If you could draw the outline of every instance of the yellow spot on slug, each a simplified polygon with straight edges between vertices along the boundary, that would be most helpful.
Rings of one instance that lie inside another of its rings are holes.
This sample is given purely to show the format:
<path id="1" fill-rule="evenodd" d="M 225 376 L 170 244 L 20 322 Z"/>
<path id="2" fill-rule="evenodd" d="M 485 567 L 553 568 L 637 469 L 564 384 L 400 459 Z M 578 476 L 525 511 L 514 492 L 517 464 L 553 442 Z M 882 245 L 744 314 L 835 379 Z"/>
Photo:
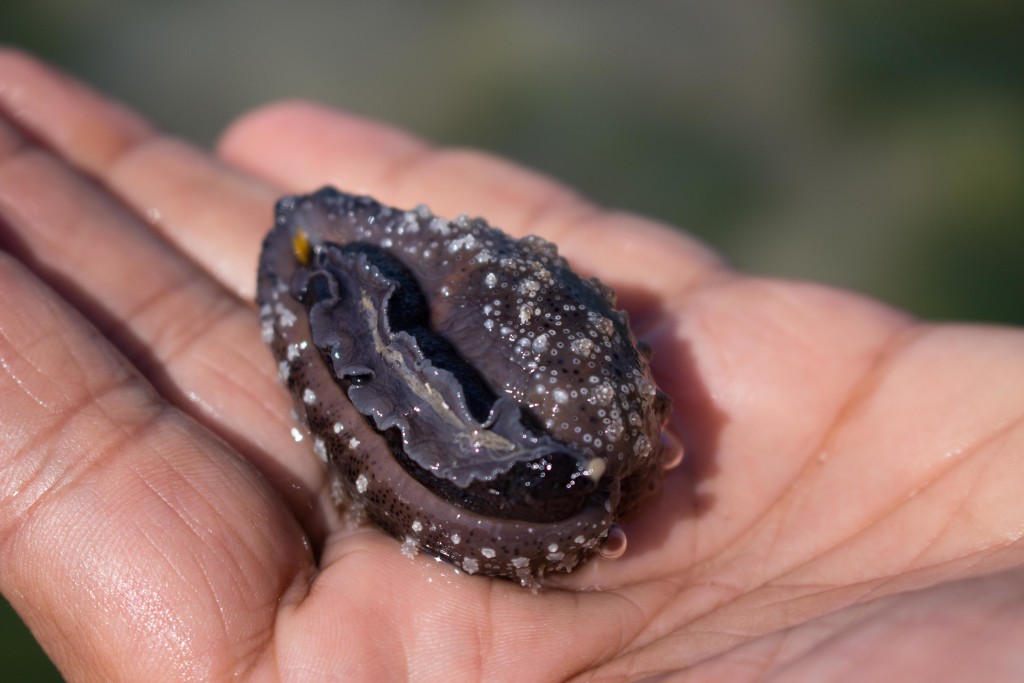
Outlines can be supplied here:
<path id="1" fill-rule="evenodd" d="M 292 248 L 295 256 L 300 265 L 305 266 L 309 264 L 311 257 L 311 246 L 308 235 L 303 229 L 299 228 L 292 239 Z"/>

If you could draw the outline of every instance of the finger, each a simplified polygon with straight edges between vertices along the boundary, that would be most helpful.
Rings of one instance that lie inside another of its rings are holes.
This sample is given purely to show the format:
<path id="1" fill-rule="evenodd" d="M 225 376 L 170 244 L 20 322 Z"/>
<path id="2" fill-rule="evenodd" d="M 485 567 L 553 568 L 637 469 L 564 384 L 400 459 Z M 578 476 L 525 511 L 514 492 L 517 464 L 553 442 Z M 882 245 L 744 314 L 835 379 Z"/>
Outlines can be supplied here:
<path id="1" fill-rule="evenodd" d="M 128 109 L 25 54 L 9 50 L 0 50 L 0 110 L 58 155 L 114 193 L 150 226 L 246 301 L 254 298 L 255 270 L 261 236 L 272 224 L 272 205 L 279 192 L 267 184 L 236 171 L 187 144 L 165 136 Z"/>
<path id="2" fill-rule="evenodd" d="M 529 231 L 553 239 L 583 274 L 599 276 L 618 290 L 626 308 L 647 313 L 673 293 L 688 288 L 718 266 L 717 258 L 702 245 L 653 223 L 635 217 L 599 212 L 563 187 L 506 162 L 476 152 L 437 150 L 395 129 L 312 106 L 278 106 L 248 116 L 230 130 L 221 145 L 226 157 L 265 176 L 271 183 L 261 183 L 223 167 L 188 146 L 161 136 L 122 108 L 25 55 L 0 51 L 0 105 L 17 114 L 18 122 L 117 193 L 140 215 L 151 217 L 153 227 L 244 298 L 251 299 L 259 235 L 265 230 L 278 183 L 301 193 L 331 182 L 349 190 L 356 187 L 394 203 L 411 205 L 428 199 L 439 211 L 451 216 L 464 212 L 478 214 L 518 235 Z M 98 141 L 85 146 L 68 130 L 88 130 Z"/>
<path id="3" fill-rule="evenodd" d="M 23 53 L 9 48 L 0 48 L 0 104 L 10 118 L 20 122 L 47 144 L 66 153 L 69 161 L 85 169 L 96 171 L 113 163 L 128 149 L 155 135 L 154 130 L 145 120 L 119 104 L 102 99 L 82 84 Z M 74 118 L 64 116 L 65 112 L 74 112 Z"/>
<path id="4" fill-rule="evenodd" d="M 278 383 L 271 358 L 260 342 L 255 312 L 251 307 L 226 294 L 220 286 L 144 226 L 116 200 L 0 121 L 0 221 L 7 246 L 49 279 L 105 333 L 155 385 L 160 392 L 245 453 L 281 490 L 314 534 L 317 526 L 334 514 L 323 498 L 323 470 L 292 437 L 288 400 Z"/>
<path id="5" fill-rule="evenodd" d="M 220 154 L 235 164 L 292 191 L 308 191 L 325 184 L 374 195 L 381 200 L 403 208 L 427 201 L 437 213 L 451 217 L 461 213 L 480 215 L 513 234 L 535 233 L 555 241 L 574 266 L 588 275 L 597 275 L 617 288 L 642 290 L 660 301 L 687 288 L 720 265 L 717 257 L 703 245 L 663 226 L 635 217 L 601 211 L 558 183 L 493 156 L 469 150 L 435 148 L 392 127 L 314 105 L 287 103 L 261 109 L 242 118 L 227 131 L 220 144 Z"/>
<path id="6" fill-rule="evenodd" d="M 259 474 L 193 421 L 165 404 L 92 327 L 8 255 L 0 254 L 0 425 L 0 589 L 20 613 L 68 679 L 209 680 L 225 678 L 253 660 L 271 636 L 276 608 L 301 598 L 313 563 L 302 533 Z"/>

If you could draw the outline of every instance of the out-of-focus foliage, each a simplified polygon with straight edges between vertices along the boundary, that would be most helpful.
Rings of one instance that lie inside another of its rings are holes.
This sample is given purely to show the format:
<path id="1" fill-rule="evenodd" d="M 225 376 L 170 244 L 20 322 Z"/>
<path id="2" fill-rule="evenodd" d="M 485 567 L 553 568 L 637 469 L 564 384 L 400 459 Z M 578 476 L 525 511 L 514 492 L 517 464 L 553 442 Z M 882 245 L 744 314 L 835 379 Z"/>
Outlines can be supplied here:
<path id="1" fill-rule="evenodd" d="M 15 612 L 5 600 L 0 599 L 0 679 L 13 682 L 48 683 L 62 681 L 61 676 L 38 646 L 28 631 L 24 627 Z"/>

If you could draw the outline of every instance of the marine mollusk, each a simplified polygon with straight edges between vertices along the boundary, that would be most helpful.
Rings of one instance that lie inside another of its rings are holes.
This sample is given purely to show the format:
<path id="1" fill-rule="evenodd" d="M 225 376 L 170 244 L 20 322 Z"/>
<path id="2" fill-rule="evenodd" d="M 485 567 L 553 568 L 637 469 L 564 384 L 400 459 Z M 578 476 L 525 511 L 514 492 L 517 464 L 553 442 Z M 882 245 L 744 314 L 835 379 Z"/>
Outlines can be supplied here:
<path id="1" fill-rule="evenodd" d="M 614 309 L 613 293 L 601 283 L 576 276 L 552 244 L 532 235 L 516 241 L 477 217 L 443 220 L 422 206 L 408 212 L 384 206 L 372 199 L 325 188 L 309 196 L 286 197 L 277 204 L 275 226 L 264 240 L 257 290 L 264 333 L 319 456 L 332 468 L 349 496 L 374 523 L 412 547 L 443 556 L 468 573 L 505 577 L 531 586 L 544 573 L 570 570 L 604 545 L 612 525 L 659 485 L 663 471 L 660 433 L 669 409 L 669 399 L 653 384 L 646 355 L 631 336 L 625 314 Z"/>

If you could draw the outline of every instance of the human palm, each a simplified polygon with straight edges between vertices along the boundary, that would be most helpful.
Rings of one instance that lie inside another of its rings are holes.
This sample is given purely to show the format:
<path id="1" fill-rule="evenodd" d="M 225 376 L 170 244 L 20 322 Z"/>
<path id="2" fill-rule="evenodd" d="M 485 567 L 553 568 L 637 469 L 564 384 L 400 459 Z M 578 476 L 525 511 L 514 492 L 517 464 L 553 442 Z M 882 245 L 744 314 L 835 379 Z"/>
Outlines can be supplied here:
<path id="1" fill-rule="evenodd" d="M 631 680 L 672 675 L 678 680 L 994 679 L 1024 672 L 1024 502 L 1024 335 L 1019 330 L 927 324 L 861 297 L 819 286 L 744 276 L 731 271 L 699 244 L 650 221 L 600 210 L 548 180 L 477 152 L 434 149 L 396 130 L 306 104 L 279 105 L 252 113 L 230 127 L 215 158 L 161 135 L 131 113 L 21 54 L 0 54 L 0 491 L 0 587 L 68 678 L 75 680 L 215 680 L 232 676 L 296 680 Z M 402 207 L 425 201 L 440 215 L 477 214 L 515 234 L 534 232 L 554 240 L 576 269 L 616 287 L 638 334 L 654 346 L 654 372 L 673 403 L 688 454 L 654 503 L 626 525 L 630 548 L 622 560 L 594 562 L 535 594 L 503 582 L 464 574 L 422 555 L 410 560 L 381 532 L 342 524 L 317 459 L 291 436 L 290 405 L 260 338 L 253 296 L 258 249 L 276 196 L 328 183 Z"/>

